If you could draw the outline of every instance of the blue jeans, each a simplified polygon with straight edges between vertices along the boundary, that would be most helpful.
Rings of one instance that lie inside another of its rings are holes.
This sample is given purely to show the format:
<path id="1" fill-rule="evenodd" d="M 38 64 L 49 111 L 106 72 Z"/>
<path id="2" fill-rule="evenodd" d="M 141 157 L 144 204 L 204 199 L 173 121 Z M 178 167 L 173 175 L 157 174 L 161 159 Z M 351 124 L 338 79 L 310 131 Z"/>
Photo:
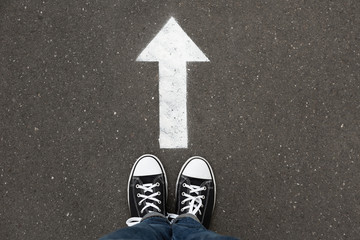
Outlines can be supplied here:
<path id="1" fill-rule="evenodd" d="M 156 216 L 150 217 L 143 220 L 139 223 L 133 226 L 121 229 L 114 232 L 101 238 L 100 240 L 118 240 L 122 239 L 151 240 L 162 240 L 164 239 L 181 240 L 235 240 L 236 238 L 229 237 L 220 235 L 216 233 L 206 229 L 203 225 L 191 217 L 179 217 L 171 224 L 165 217 Z"/>

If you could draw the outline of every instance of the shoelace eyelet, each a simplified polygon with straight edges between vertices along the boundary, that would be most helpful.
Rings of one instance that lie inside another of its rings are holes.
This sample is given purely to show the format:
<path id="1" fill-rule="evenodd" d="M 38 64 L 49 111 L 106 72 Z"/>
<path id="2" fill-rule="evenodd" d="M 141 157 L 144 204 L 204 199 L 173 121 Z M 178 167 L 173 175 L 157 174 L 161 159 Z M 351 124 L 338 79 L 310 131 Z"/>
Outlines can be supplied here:
<path id="1" fill-rule="evenodd" d="M 186 187 L 186 184 L 184 183 L 181 185 L 184 187 Z"/>
<path id="2" fill-rule="evenodd" d="M 139 184 L 137 184 L 134 186 L 138 189 L 139 188 Z"/>
<path id="3" fill-rule="evenodd" d="M 161 195 L 161 192 L 159 191 L 156 193 L 159 195 Z"/>
<path id="4" fill-rule="evenodd" d="M 137 197 L 140 197 L 140 195 L 141 194 L 137 193 Z"/>
<path id="5" fill-rule="evenodd" d="M 205 199 L 205 196 L 203 195 L 200 197 L 203 199 Z"/>
<path id="6" fill-rule="evenodd" d="M 181 195 L 184 196 L 185 196 L 185 192 L 182 192 Z"/>
<path id="7" fill-rule="evenodd" d="M 158 181 L 156 184 L 157 187 L 161 185 L 160 184 Z"/>

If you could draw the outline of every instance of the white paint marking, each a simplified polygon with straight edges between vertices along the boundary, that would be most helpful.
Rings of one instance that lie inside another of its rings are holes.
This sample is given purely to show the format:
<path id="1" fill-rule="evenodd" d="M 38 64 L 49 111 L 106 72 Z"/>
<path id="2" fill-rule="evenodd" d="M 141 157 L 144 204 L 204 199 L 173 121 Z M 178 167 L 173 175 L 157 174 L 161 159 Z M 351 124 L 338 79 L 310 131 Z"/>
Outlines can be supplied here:
<path id="1" fill-rule="evenodd" d="M 187 111 L 187 99 L 186 62 L 208 62 L 209 60 L 204 54 L 188 36 L 173 18 L 170 19 L 161 30 L 142 52 L 135 61 L 155 62 L 159 62 L 159 96 L 160 136 L 159 138 L 160 148 L 188 148 Z"/>

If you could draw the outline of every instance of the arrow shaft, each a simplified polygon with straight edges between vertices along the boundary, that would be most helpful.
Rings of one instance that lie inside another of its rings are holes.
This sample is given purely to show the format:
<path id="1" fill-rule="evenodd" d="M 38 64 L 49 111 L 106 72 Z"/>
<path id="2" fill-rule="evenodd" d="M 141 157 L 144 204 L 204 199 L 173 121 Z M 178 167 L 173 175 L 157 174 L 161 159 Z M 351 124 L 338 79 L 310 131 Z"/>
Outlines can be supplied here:
<path id="1" fill-rule="evenodd" d="M 186 62 L 175 62 L 168 61 L 164 62 L 159 62 L 159 104 L 160 136 L 159 138 L 160 148 L 187 148 L 188 144 L 187 115 L 187 103 Z"/>

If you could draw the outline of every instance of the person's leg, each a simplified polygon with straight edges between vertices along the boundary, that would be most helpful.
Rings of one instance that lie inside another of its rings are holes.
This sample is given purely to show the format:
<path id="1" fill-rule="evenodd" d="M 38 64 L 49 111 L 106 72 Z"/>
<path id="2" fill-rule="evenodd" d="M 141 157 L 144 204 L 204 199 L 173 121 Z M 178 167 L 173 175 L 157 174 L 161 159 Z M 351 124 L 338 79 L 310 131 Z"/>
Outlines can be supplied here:
<path id="1" fill-rule="evenodd" d="M 172 233 L 170 223 L 165 217 L 167 213 L 166 211 L 167 189 L 167 178 L 163 167 L 159 159 L 152 155 L 147 154 L 140 157 L 135 163 L 131 171 L 128 183 L 128 200 L 131 216 L 126 223 L 130 227 L 121 229 L 102 238 L 102 240 L 129 239 L 171 239 L 171 235 Z"/>
<path id="2" fill-rule="evenodd" d="M 215 206 L 216 198 L 216 185 L 213 171 L 209 163 L 203 157 L 192 157 L 184 164 L 178 176 L 176 187 L 176 212 L 179 216 L 174 221 L 172 227 L 174 240 L 188 240 L 195 239 L 199 240 L 204 239 L 236 239 L 234 238 L 222 236 L 206 229 L 210 226 L 211 217 Z"/>
<path id="3" fill-rule="evenodd" d="M 173 236 L 172 240 L 236 240 L 236 238 L 225 236 L 220 235 L 216 233 L 205 228 L 194 215 L 190 214 L 184 214 L 175 219 L 173 224 L 172 227 Z"/>
<path id="4" fill-rule="evenodd" d="M 100 240 L 114 240 L 127 239 L 150 240 L 156 240 L 171 239 L 172 234 L 172 230 L 169 222 L 164 216 L 159 214 L 160 215 L 145 216 L 143 220 L 139 223 L 130 227 L 123 228 L 116 231 L 101 238 Z"/>

